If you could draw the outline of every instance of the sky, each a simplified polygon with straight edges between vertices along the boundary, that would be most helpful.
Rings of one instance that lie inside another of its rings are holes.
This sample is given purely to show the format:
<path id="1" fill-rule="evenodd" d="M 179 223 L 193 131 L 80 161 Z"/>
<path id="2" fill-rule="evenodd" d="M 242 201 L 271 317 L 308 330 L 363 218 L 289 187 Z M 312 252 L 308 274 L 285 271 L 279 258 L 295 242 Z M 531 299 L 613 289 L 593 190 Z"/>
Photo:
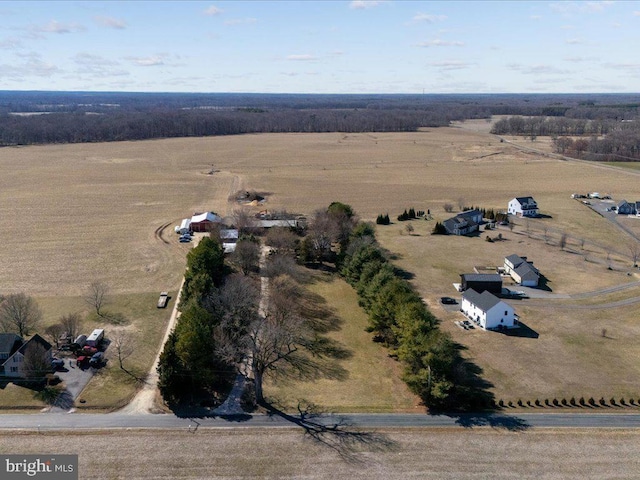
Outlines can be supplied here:
<path id="1" fill-rule="evenodd" d="M 640 1 L 494 1 L 334 1 L 160 1 L 0 2 L 0 90 L 171 92 L 329 93 L 607 93 L 640 92 Z"/>

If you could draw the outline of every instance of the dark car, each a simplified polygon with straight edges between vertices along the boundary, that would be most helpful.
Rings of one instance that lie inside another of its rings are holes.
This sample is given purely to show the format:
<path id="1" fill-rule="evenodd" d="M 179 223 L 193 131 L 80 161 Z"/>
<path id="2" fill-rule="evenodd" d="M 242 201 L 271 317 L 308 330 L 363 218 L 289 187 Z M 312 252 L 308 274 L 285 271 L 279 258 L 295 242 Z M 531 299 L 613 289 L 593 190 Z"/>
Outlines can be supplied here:
<path id="1" fill-rule="evenodd" d="M 181 243 L 186 243 L 191 242 L 192 239 L 190 235 L 187 234 L 185 235 L 180 236 L 179 241 Z"/>
<path id="2" fill-rule="evenodd" d="M 440 301 L 441 301 L 442 304 L 447 304 L 451 305 L 453 304 L 457 304 L 457 302 L 454 298 L 450 297 L 441 297 Z"/>
<path id="3" fill-rule="evenodd" d="M 89 361 L 89 365 L 96 368 L 100 367 L 102 364 L 104 359 L 104 355 L 103 352 L 98 352 L 93 355 Z"/>
<path id="4" fill-rule="evenodd" d="M 51 367 L 55 370 L 60 370 L 64 368 L 64 361 L 63 359 L 53 358 L 51 361 Z"/>

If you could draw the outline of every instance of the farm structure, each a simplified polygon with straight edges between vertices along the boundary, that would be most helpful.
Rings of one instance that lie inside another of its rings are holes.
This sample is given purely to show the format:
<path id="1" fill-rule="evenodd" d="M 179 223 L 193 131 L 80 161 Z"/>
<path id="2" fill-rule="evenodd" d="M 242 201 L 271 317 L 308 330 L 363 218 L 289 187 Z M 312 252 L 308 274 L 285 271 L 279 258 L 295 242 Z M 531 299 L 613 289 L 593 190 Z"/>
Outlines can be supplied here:
<path id="1" fill-rule="evenodd" d="M 515 325 L 515 313 L 513 307 L 498 298 L 488 291 L 480 293 L 472 289 L 467 289 L 462 296 L 461 310 L 466 317 L 473 321 L 485 330 L 489 330 L 505 328 L 513 328 Z"/>
<path id="2" fill-rule="evenodd" d="M 444 221 L 443 224 L 448 234 L 457 235 L 467 235 L 479 230 L 479 226 L 482 222 L 482 214 L 479 210 L 475 209 L 460 213 L 453 217 Z"/>
<path id="3" fill-rule="evenodd" d="M 239 231 L 236 229 L 220 229 L 220 237 L 224 251 L 224 253 L 232 253 L 235 251 L 237 242 L 239 237 Z"/>
<path id="4" fill-rule="evenodd" d="M 472 289 L 480 293 L 486 291 L 496 294 L 500 294 L 502 291 L 502 277 L 498 274 L 480 274 L 472 273 L 474 274 L 467 273 L 469 274 L 461 274 L 461 291 Z"/>
<path id="5" fill-rule="evenodd" d="M 176 227 L 176 233 L 178 233 L 182 235 L 190 233 L 191 219 L 186 218 L 184 219 L 183 219 L 179 227 Z"/>
<path id="6" fill-rule="evenodd" d="M 39 335 L 35 334 L 26 343 L 20 336 L 13 334 L 0 334 L 0 370 L 0 374 L 8 377 L 23 378 L 28 376 L 24 369 L 25 359 L 30 355 L 32 350 L 40 347 L 40 351 L 44 352 L 44 361 L 49 364 L 52 358 L 52 345 Z M 35 350 L 36 354 L 39 351 Z"/>
<path id="7" fill-rule="evenodd" d="M 191 218 L 190 227 L 191 232 L 209 232 L 214 224 L 219 224 L 222 222 L 222 218 L 213 212 L 204 212 L 206 213 L 196 214 Z"/>
<path id="8" fill-rule="evenodd" d="M 540 274 L 536 267 L 533 266 L 533 262 L 529 262 L 526 257 L 521 257 L 515 254 L 507 256 L 504 260 L 504 271 L 517 283 L 523 286 L 537 287 L 539 282 Z"/>
<path id="9" fill-rule="evenodd" d="M 536 201 L 530 196 L 525 197 L 518 197 L 514 198 L 509 202 L 508 207 L 508 214 L 524 217 L 534 217 L 538 216 L 539 212 L 538 206 Z"/>

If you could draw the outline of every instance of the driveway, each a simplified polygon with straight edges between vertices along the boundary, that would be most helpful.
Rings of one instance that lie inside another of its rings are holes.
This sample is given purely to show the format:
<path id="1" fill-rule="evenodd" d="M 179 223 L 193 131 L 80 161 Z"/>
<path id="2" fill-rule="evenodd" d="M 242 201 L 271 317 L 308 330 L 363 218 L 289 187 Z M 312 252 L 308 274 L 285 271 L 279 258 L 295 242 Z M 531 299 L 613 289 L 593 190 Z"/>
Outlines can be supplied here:
<path id="1" fill-rule="evenodd" d="M 67 410 L 73 408 L 73 404 L 95 373 L 95 369 L 90 367 L 83 369 L 77 366 L 75 358 L 64 358 L 64 369 L 56 373 L 59 378 L 65 383 L 66 389 L 60 396 L 55 405 L 58 409 Z"/>

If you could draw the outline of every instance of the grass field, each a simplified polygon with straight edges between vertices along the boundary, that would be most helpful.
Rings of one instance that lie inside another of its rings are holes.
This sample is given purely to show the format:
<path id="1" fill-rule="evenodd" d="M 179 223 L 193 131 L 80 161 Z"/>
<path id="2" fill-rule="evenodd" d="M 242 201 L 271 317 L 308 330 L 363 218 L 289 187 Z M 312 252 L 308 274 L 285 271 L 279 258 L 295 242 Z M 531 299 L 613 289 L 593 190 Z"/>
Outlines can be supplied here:
<path id="1" fill-rule="evenodd" d="M 389 357 L 387 350 L 378 344 L 372 342 L 372 334 L 365 332 L 367 324 L 367 316 L 357 304 L 357 294 L 344 280 L 334 279 L 314 282 L 310 290 L 322 296 L 333 309 L 335 313 L 343 322 L 339 330 L 331 333 L 327 336 L 348 347 L 353 356 L 339 364 L 348 371 L 348 378 L 344 381 L 325 379 L 313 382 L 280 384 L 269 384 L 265 390 L 269 397 L 278 399 L 282 403 L 294 407 L 300 398 L 317 405 L 325 411 L 336 412 L 388 412 L 399 411 L 408 412 L 425 410 L 419 404 L 420 400 L 408 391 L 406 384 L 400 380 L 401 370 L 399 363 Z"/>
<path id="2" fill-rule="evenodd" d="M 118 431 L 36 434 L 4 431 L 0 437 L 0 453 L 41 454 L 45 452 L 79 455 L 79 479 L 205 479 L 280 478 L 329 479 L 340 478 L 369 479 L 476 479 L 480 478 L 519 479 L 577 480 L 604 478 L 638 478 L 638 449 L 640 433 L 632 430 L 598 429 L 567 430 L 539 429 L 522 432 L 511 432 L 484 428 L 464 430 L 460 429 L 401 429 L 370 432 L 377 441 L 353 445 L 335 450 L 319 443 L 299 431 L 284 429 L 200 429 L 194 433 L 183 431 Z"/>
<path id="3" fill-rule="evenodd" d="M 60 145 L 0 149 L 0 214 L 9 228 L 0 230 L 0 293 L 24 292 L 41 299 L 46 319 L 75 309 L 88 284 L 97 279 L 108 282 L 114 296 L 139 295 L 147 302 L 161 290 L 177 290 L 183 273 L 188 245 L 178 244 L 172 226 L 196 211 L 214 210 L 227 215 L 237 206 L 228 202 L 229 193 L 242 189 L 264 192 L 267 204 L 256 208 L 309 214 L 337 200 L 350 204 L 364 220 L 388 212 L 393 219 L 406 208 L 429 209 L 437 219 L 447 218 L 442 205 L 449 203 L 504 209 L 512 197 L 533 194 L 546 218 L 543 225 L 589 241 L 583 250 L 574 243 L 569 254 L 527 235 L 521 220 L 513 233 L 501 229 L 506 241 L 489 244 L 481 237 L 436 239 L 428 234 L 431 223 L 416 224 L 415 235 L 399 234 L 403 226 L 395 225 L 380 230 L 380 242 L 399 257 L 397 263 L 414 276 L 413 284 L 432 306 L 439 295 L 451 295 L 451 284 L 475 265 L 498 264 L 507 253 L 526 255 L 541 269 L 555 293 L 573 293 L 592 290 L 630 281 L 624 270 L 608 271 L 601 262 L 609 250 L 620 250 L 628 240 L 621 231 L 569 196 L 572 192 L 608 192 L 616 198 L 636 199 L 639 176 L 636 172 L 589 163 L 563 161 L 524 152 L 485 133 L 487 122 L 469 128 L 441 128 L 409 133 L 343 134 L 280 134 L 178 139 L 100 144 Z M 629 340 L 634 333 L 633 308 L 572 312 L 564 308 L 552 314 L 533 306 L 522 308 L 523 320 L 541 334 L 537 341 L 462 332 L 451 324 L 452 317 L 433 307 L 457 340 L 469 346 L 468 354 L 484 369 L 498 396 L 560 392 L 573 382 L 584 386 L 582 378 L 617 385 L 621 393 L 638 380 L 638 349 Z M 619 339 L 599 348 L 591 334 L 606 323 Z M 327 404 L 337 407 L 347 404 L 337 386 L 334 400 L 321 393 Z M 400 395 L 391 405 L 405 409 L 407 399 Z M 382 393 L 377 408 L 390 408 Z M 132 328 L 144 330 L 132 314 Z M 535 367 L 537 373 L 530 380 L 525 374 Z M 592 349 L 605 357 L 598 359 L 589 353 Z M 338 299 L 328 302 L 339 311 Z M 343 339 L 356 337 L 342 331 Z M 145 361 L 151 364 L 151 351 Z"/>

